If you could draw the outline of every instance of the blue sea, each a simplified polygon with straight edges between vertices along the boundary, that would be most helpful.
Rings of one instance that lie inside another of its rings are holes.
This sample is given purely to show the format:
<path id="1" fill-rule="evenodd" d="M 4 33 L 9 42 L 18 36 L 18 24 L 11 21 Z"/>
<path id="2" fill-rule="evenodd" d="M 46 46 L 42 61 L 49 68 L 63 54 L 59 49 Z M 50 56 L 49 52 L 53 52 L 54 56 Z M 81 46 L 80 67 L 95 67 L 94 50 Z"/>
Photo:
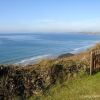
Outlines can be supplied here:
<path id="1" fill-rule="evenodd" d="M 81 33 L 65 33 L 67 34 L 61 33 L 50 33 L 46 34 L 40 33 L 22 33 L 24 34 L 19 33 L 3 34 L 4 33 L 0 34 L 0 64 L 16 64 L 16 63 L 20 64 L 32 62 L 36 61 L 36 60 L 52 56 L 56 56 L 55 57 L 61 54 L 68 53 L 76 53 L 84 50 L 92 46 L 96 43 L 100 42 L 100 35 L 91 34 Z"/>

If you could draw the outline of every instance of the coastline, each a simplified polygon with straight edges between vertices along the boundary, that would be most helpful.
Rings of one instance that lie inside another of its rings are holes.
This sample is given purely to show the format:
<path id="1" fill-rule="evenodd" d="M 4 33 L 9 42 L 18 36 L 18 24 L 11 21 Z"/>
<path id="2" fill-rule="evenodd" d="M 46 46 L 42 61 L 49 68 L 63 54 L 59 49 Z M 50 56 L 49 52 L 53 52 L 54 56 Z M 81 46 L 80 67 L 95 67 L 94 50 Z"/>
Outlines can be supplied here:
<path id="1" fill-rule="evenodd" d="M 33 63 L 41 59 L 50 58 L 55 58 L 60 55 L 68 53 L 76 54 L 86 50 L 88 48 L 92 46 L 100 41 L 100 35 L 98 36 L 82 34 L 77 33 L 73 34 L 72 33 L 62 34 L 43 34 L 45 35 L 37 34 L 39 35 L 33 34 L 25 34 L 21 35 L 16 33 L 14 36 L 13 34 L 7 35 L 1 35 L 0 38 L 0 47 L 3 47 L 1 48 L 0 49 L 0 63 L 3 64 L 13 64 L 20 63 L 18 64 L 27 63 Z"/>
<path id="2" fill-rule="evenodd" d="M 52 55 L 48 54 L 47 56 L 47 54 L 43 55 L 41 55 L 34 57 L 27 58 L 20 61 L 16 63 L 13 64 L 18 65 L 25 66 L 29 65 L 36 64 L 43 60 L 50 59 L 55 59 L 59 58 L 70 57 L 78 54 L 85 51 L 90 48 L 96 45 L 98 42 L 96 42 L 96 43 L 82 47 L 78 48 L 75 48 L 73 51 L 69 52 L 62 53 L 58 55 Z"/>
<path id="3" fill-rule="evenodd" d="M 89 74 L 90 58 L 90 54 L 91 50 L 95 50 L 99 49 L 100 51 L 100 44 L 98 44 L 93 47 L 88 49 L 88 50 L 74 55 L 70 55 L 70 56 L 66 54 L 62 56 L 59 56 L 62 58 L 53 59 L 49 60 L 47 59 L 40 62 L 36 64 L 34 64 L 26 65 L 25 67 L 18 65 L 20 66 L 14 65 L 0 65 L 0 71 L 1 79 L 3 80 L 5 80 L 1 82 L 10 88 L 7 88 L 7 89 L 8 93 L 10 91 L 15 91 L 12 97 L 16 95 L 17 97 L 19 94 L 17 93 L 20 93 L 20 96 L 24 96 L 29 97 L 31 93 L 31 96 L 41 95 L 51 88 L 51 86 L 52 86 L 58 82 L 62 83 L 68 80 L 72 80 L 80 76 L 81 77 L 85 75 Z M 6 88 L 4 85 L 0 87 L 2 88 Z M 19 88 L 20 86 L 21 84 L 21 88 Z M 27 91 L 27 95 L 25 94 Z M 10 92 L 11 94 L 13 93 L 11 92 Z M 10 82 L 11 84 L 8 83 Z M 24 86 L 25 88 L 22 87 Z M 22 90 L 23 92 L 20 91 Z"/>

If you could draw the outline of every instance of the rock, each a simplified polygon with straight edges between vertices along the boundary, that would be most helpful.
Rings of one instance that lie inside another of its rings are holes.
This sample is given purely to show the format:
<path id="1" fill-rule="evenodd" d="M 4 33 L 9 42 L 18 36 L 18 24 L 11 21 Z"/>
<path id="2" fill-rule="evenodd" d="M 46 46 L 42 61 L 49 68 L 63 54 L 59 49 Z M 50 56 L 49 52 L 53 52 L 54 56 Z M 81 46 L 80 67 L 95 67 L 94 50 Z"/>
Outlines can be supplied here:
<path id="1" fill-rule="evenodd" d="M 60 58 L 61 58 L 73 56 L 75 54 L 69 53 L 65 53 L 67 54 L 62 54 L 57 57 Z"/>

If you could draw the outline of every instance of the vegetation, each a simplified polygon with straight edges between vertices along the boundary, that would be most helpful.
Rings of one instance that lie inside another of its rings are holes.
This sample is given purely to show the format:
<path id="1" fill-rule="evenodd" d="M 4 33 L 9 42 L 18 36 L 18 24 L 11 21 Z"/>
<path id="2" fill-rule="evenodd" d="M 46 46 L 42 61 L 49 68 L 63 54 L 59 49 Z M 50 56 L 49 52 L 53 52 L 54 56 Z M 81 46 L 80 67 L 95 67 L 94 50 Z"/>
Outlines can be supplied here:
<path id="1" fill-rule="evenodd" d="M 70 80 L 65 81 L 63 84 L 59 84 L 59 82 L 53 86 L 52 87 L 49 91 L 45 92 L 47 93 L 41 96 L 39 96 L 31 97 L 30 100 L 100 100 L 100 73 L 98 73 L 92 76 L 88 76 L 88 75 L 78 77 L 73 80 L 72 79 Z"/>
<path id="2" fill-rule="evenodd" d="M 98 78 L 99 74 L 98 74 L 95 76 L 88 77 L 89 67 L 90 63 L 90 52 L 91 50 L 100 49 L 100 44 L 97 44 L 95 47 L 91 48 L 84 52 L 74 55 L 68 57 L 64 56 L 59 58 L 53 59 L 49 59 L 43 60 L 39 62 L 36 64 L 24 66 L 10 65 L 1 65 L 0 68 L 0 89 L 1 91 L 0 92 L 2 96 L 0 96 L 3 100 L 3 98 L 7 98 L 7 100 L 11 100 L 11 98 L 18 98 L 17 100 L 23 99 L 38 100 L 38 99 L 43 100 L 41 99 L 50 100 L 60 100 L 62 97 L 63 99 L 62 100 L 74 100 L 81 96 L 81 95 L 85 95 L 85 93 L 89 94 L 90 95 L 94 91 L 95 93 L 95 87 L 92 88 L 92 84 L 93 86 L 96 84 L 97 88 L 100 81 L 100 80 L 94 78 Z M 96 92 L 99 93 L 99 90 Z M 93 83 L 92 81 L 93 79 Z"/>

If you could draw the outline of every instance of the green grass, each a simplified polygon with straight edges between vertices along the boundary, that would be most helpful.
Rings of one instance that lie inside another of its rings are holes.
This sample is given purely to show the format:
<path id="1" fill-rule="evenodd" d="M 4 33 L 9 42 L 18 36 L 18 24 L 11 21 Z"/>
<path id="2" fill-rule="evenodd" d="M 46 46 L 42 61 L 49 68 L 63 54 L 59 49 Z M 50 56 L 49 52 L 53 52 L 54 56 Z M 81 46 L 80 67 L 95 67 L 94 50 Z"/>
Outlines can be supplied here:
<path id="1" fill-rule="evenodd" d="M 98 73 L 92 76 L 88 76 L 86 75 L 83 77 L 78 77 L 77 79 L 73 79 L 65 82 L 62 84 L 59 83 L 59 82 L 54 85 L 49 91 L 47 91 L 45 95 L 43 95 L 35 97 L 31 97 L 30 100 L 100 100 L 100 73 Z"/>

